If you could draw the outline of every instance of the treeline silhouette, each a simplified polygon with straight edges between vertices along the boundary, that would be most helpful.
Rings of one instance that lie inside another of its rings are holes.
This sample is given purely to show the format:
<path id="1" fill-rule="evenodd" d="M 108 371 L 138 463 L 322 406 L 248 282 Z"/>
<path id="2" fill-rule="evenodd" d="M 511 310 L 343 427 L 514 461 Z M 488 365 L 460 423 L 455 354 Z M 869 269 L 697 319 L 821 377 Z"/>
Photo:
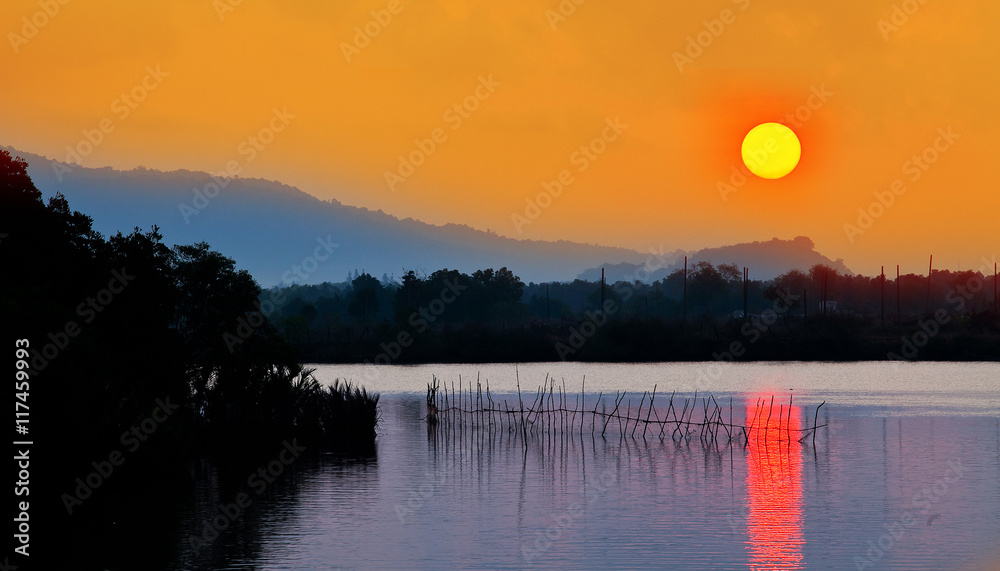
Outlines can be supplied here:
<path id="1" fill-rule="evenodd" d="M 749 348 L 733 360 L 886 360 L 1000 359 L 1000 336 L 992 262 L 984 260 L 980 269 L 961 271 L 935 270 L 929 275 L 871 276 L 847 275 L 825 265 L 790 271 L 771 280 L 749 280 L 737 264 L 700 262 L 652 283 L 620 281 L 612 284 L 579 280 L 567 283 L 525 284 L 507 268 L 478 270 L 470 275 L 444 268 L 425 276 L 407 270 L 400 280 L 383 274 L 382 280 L 356 271 L 343 282 L 272 288 L 266 296 L 286 300 L 271 311 L 270 320 L 307 362 L 352 362 L 391 363 L 580 360 L 609 361 L 711 360 L 736 341 Z"/>
<path id="2" fill-rule="evenodd" d="M 305 455 L 332 450 L 371 455 L 374 450 L 378 396 L 345 384 L 324 388 L 297 362 L 295 351 L 269 323 L 260 324 L 244 342 L 231 351 L 223 340 L 254 307 L 262 291 L 250 275 L 204 243 L 167 248 L 156 228 L 105 238 L 93 230 L 90 217 L 72 210 L 63 196 L 57 195 L 46 204 L 26 173 L 26 162 L 0 150 L 0 292 L 8 353 L 31 365 L 18 374 L 18 391 L 31 417 L 19 439 L 34 441 L 30 500 L 34 515 L 41 523 L 87 530 L 92 523 L 105 534 L 115 520 L 124 525 L 129 510 L 145 513 L 172 509 L 173 498 L 191 486 L 193 470 L 207 462 L 217 469 L 245 475 L 244 469 L 276 456 L 287 442 L 306 449 Z"/>

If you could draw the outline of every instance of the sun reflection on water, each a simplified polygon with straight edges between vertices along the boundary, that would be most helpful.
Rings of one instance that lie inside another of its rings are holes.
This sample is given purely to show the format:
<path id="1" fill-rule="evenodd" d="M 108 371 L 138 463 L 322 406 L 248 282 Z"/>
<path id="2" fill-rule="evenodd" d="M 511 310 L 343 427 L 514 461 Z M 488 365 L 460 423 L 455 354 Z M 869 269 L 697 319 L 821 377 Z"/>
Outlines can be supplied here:
<path id="1" fill-rule="evenodd" d="M 795 431 L 801 427 L 801 409 L 787 402 L 780 404 L 769 395 L 756 395 L 747 400 L 756 403 L 747 407 L 747 418 L 753 420 L 753 429 L 748 446 L 747 469 L 748 509 L 747 526 L 749 538 L 747 548 L 751 569 L 804 569 L 803 552 L 803 506 L 801 445 L 797 440 L 799 434 Z M 757 397 L 761 397 L 761 407 L 756 406 Z"/>

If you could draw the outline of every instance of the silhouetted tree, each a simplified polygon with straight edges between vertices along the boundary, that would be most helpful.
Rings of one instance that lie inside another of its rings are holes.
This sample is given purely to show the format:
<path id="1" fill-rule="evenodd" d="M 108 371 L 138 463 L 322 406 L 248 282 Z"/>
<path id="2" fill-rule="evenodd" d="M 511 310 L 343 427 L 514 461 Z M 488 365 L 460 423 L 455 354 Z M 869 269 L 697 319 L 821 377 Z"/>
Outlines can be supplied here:
<path id="1" fill-rule="evenodd" d="M 309 332 L 311 323 L 316 319 L 318 312 L 314 304 L 308 302 L 303 304 L 299 312 L 300 317 L 302 318 L 305 329 L 307 343 L 311 342 Z"/>
<path id="2" fill-rule="evenodd" d="M 695 306 L 703 307 L 705 314 L 713 314 L 713 306 L 717 310 L 728 289 L 728 283 L 721 273 L 709 261 L 701 261 L 694 264 L 689 274 L 688 287 L 689 298 Z"/>
<path id="3" fill-rule="evenodd" d="M 379 298 L 383 288 L 382 284 L 378 280 L 367 273 L 363 273 L 354 278 L 351 283 L 353 291 L 348 308 L 349 313 L 357 319 L 364 321 L 367 326 L 369 316 L 378 313 L 379 307 Z"/>

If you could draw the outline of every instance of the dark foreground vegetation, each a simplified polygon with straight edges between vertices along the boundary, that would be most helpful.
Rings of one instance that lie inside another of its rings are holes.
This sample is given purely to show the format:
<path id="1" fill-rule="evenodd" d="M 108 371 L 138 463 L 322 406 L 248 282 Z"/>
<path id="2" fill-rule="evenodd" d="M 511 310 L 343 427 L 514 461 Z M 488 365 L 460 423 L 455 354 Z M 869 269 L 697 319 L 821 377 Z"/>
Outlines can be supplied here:
<path id="1" fill-rule="evenodd" d="M 154 528 L 190 490 L 196 468 L 232 473 L 240 480 L 287 448 L 295 451 L 295 458 L 331 451 L 370 456 L 374 451 L 378 396 L 345 384 L 323 387 L 297 362 L 295 350 L 267 323 L 260 324 L 238 347 L 230 349 L 224 340 L 253 309 L 261 291 L 251 276 L 205 244 L 167 248 L 156 229 L 105 238 L 92 230 L 90 217 L 71 210 L 65 199 L 57 195 L 46 205 L 25 171 L 25 163 L 0 150 L 0 292 L 9 365 L 16 360 L 30 364 L 29 370 L 17 366 L 15 391 L 23 411 L 31 411 L 18 440 L 32 441 L 29 495 L 31 519 L 38 524 L 34 552 L 54 549 L 53 543 L 80 534 L 82 545 L 96 536 L 113 543 L 118 535 L 136 531 L 133 524 Z M 63 533 L 42 537 L 57 528 Z"/>
<path id="2" fill-rule="evenodd" d="M 795 270 L 767 281 L 744 279 L 743 270 L 734 264 L 701 262 L 650 284 L 634 281 L 604 284 L 579 280 L 570 283 L 524 284 L 508 268 L 480 270 L 470 275 L 447 269 L 420 276 L 410 270 L 399 280 L 356 273 L 343 283 L 274 288 L 261 293 L 261 308 L 306 362 L 364 362 L 379 363 L 575 361 L 829 360 L 1000 360 L 1000 332 L 993 261 L 983 258 L 976 269 L 958 272 L 935 270 L 929 277 L 912 274 L 885 276 L 845 275 L 821 264 L 804 271 Z"/>

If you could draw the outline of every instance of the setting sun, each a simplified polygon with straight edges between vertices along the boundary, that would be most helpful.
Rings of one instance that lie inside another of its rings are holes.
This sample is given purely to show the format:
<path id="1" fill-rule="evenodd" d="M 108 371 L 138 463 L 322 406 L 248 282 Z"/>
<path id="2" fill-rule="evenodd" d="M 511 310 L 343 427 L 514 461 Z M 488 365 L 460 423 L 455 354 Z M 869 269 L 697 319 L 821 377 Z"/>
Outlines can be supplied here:
<path id="1" fill-rule="evenodd" d="M 746 135 L 742 144 L 742 155 L 743 161 L 749 170 L 761 178 L 770 179 L 777 179 L 788 175 L 798 164 L 801 154 L 801 145 L 795 133 L 789 128 L 779 123 L 770 122 L 761 124 L 755 127 Z"/>

